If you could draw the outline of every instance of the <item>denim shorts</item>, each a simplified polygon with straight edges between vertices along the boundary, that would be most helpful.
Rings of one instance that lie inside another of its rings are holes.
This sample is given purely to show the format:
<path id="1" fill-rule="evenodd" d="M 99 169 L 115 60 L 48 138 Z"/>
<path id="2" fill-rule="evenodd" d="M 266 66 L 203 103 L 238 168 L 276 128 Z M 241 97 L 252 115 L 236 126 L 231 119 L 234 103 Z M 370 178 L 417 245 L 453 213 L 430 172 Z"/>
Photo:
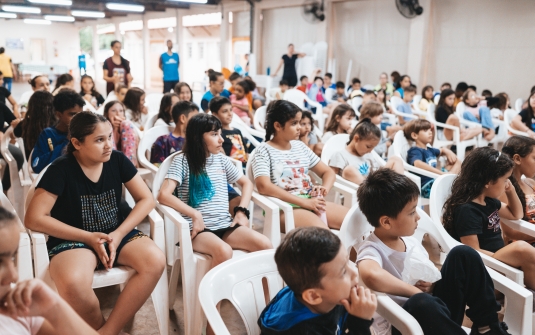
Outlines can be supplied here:
<path id="1" fill-rule="evenodd" d="M 68 241 L 64 241 L 56 246 L 50 250 L 48 254 L 50 258 L 64 251 L 82 248 L 92 250 L 96 254 L 92 248 L 88 245 L 84 243 L 80 242 Z M 146 236 L 144 233 L 136 229 L 134 229 L 124 237 L 117 248 L 115 257 L 114 266 L 116 265 L 121 251 L 124 246 L 128 243 L 136 239 Z M 98 262 L 97 269 L 103 267 L 100 261 L 97 256 Z M 106 250 L 109 255 L 109 251 L 107 243 L 105 243 Z"/>

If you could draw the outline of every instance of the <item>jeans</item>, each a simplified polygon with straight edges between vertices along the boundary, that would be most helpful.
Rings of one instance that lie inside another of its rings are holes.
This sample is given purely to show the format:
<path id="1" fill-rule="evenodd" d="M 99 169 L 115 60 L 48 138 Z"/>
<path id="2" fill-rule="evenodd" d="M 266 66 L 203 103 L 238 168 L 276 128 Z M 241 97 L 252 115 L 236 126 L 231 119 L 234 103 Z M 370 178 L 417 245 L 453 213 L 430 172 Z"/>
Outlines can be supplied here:
<path id="1" fill-rule="evenodd" d="M 11 93 L 12 83 L 12 78 L 6 77 L 4 77 L 4 81 L 3 86 L 9 90 Z"/>
<path id="2" fill-rule="evenodd" d="M 24 162 L 24 158 L 22 154 L 22 151 L 17 147 L 9 143 L 8 148 L 9 152 L 11 153 L 15 160 L 17 164 L 18 170 L 20 170 L 21 169 Z M 11 182 L 9 165 L 7 163 L 6 166 L 2 179 L 2 186 L 5 191 L 9 190 L 11 186 Z"/>
<path id="3" fill-rule="evenodd" d="M 501 306 L 496 302 L 493 282 L 485 267 L 481 258 L 477 252 L 470 247 L 462 245 L 456 247 L 450 251 L 441 269 L 442 279 L 436 282 L 432 295 L 422 293 L 412 296 L 403 306 L 419 323 L 425 335 L 452 335 L 456 334 L 467 335 L 461 328 L 466 306 L 470 307 L 465 313 L 472 321 L 476 327 L 487 326 L 492 323 L 498 323 L 497 312 Z M 392 328 L 392 334 L 401 334 L 397 329 Z"/>
<path id="4" fill-rule="evenodd" d="M 483 106 L 479 108 L 479 112 L 480 120 L 477 119 L 471 112 L 467 111 L 466 110 L 463 114 L 464 119 L 481 124 L 483 128 L 490 130 L 494 129 L 495 127 L 492 121 L 492 117 L 490 111 L 491 110 L 487 107 Z"/>
<path id="5" fill-rule="evenodd" d="M 164 95 L 166 93 L 168 93 L 172 90 L 170 89 L 174 89 L 175 85 L 179 82 L 177 81 L 164 81 L 164 86 L 163 91 Z M 175 93 L 179 94 L 176 92 L 175 92 Z"/>

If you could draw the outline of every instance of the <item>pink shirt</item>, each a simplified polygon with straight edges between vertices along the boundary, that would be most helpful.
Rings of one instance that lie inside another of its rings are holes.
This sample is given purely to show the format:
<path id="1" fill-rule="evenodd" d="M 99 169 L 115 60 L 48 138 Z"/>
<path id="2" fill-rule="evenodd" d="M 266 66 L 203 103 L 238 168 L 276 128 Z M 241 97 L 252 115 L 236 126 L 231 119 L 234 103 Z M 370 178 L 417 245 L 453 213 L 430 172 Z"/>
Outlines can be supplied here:
<path id="1" fill-rule="evenodd" d="M 6 315 L 0 314 L 0 334 L 21 335 L 36 335 L 40 329 L 44 321 L 43 317 L 21 317 L 14 319 Z"/>
<path id="2" fill-rule="evenodd" d="M 249 107 L 249 103 L 246 97 L 242 98 L 241 100 L 237 100 L 236 96 L 233 93 L 230 97 L 230 100 L 232 104 L 236 104 L 244 106 L 248 108 Z M 233 107 L 233 112 L 239 116 L 240 117 L 248 117 L 249 114 L 245 111 L 237 107 Z"/>
<path id="3" fill-rule="evenodd" d="M 472 107 L 465 104 L 465 110 L 468 111 L 473 114 L 473 115 L 479 119 L 479 108 L 482 107 L 487 106 L 486 100 L 481 100 L 476 107 Z"/>

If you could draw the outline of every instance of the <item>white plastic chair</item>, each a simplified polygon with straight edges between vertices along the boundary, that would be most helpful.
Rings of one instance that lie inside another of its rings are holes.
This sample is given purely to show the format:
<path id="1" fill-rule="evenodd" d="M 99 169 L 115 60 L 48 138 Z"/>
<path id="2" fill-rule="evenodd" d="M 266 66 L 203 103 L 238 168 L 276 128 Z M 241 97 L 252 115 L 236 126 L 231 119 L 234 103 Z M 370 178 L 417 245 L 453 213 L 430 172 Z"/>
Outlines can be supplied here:
<path id="1" fill-rule="evenodd" d="M 267 111 L 267 106 L 261 106 L 255 111 L 253 123 L 254 129 L 265 134 L 265 123 Z M 233 118 L 235 118 L 234 115 Z"/>
<path id="2" fill-rule="evenodd" d="M 323 113 L 323 106 L 319 103 L 309 98 L 306 94 L 299 90 L 295 89 L 290 89 L 285 92 L 284 96 L 284 100 L 289 101 L 297 105 L 300 109 L 305 110 L 305 106 L 304 102 L 306 101 L 310 107 L 316 107 L 316 113 L 312 115 L 317 122 L 318 122 L 318 126 L 323 133 L 325 120 L 329 116 Z"/>
<path id="3" fill-rule="evenodd" d="M 520 98 L 518 98 L 515 102 L 515 109 L 518 113 L 522 110 L 522 106 L 524 102 L 524 99 Z"/>
<path id="4" fill-rule="evenodd" d="M 169 334 L 168 291 L 167 271 L 164 271 L 151 294 L 159 329 L 161 335 L 165 335 Z M 49 260 L 46 242 L 47 236 L 42 233 L 29 231 L 33 247 L 33 256 L 35 277 L 43 280 L 52 287 L 55 287 L 49 272 Z M 135 272 L 133 269 L 126 266 L 118 266 L 108 270 L 95 270 L 92 285 L 93 289 L 117 285 L 124 285 Z M 163 221 L 156 211 L 152 210 L 148 216 L 150 227 L 151 237 L 157 246 L 165 253 L 165 242 Z M 36 186 L 48 168 L 47 165 L 33 182 L 27 195 L 25 201 L 25 208 L 27 209 L 35 191 Z"/>
<path id="5" fill-rule="evenodd" d="M 96 114 L 98 114 L 98 113 L 94 106 L 89 102 L 84 99 L 85 103 L 84 107 L 83 108 L 84 111 L 88 111 L 92 112 Z"/>
<path id="6" fill-rule="evenodd" d="M 511 125 L 512 120 L 520 113 L 518 111 L 511 109 L 507 109 L 504 113 L 504 122 L 506 126 L 507 124 L 507 131 L 512 134 L 515 135 L 525 136 L 529 137 L 528 133 L 514 129 Z"/>
<path id="7" fill-rule="evenodd" d="M 35 91 L 31 90 L 23 93 L 19 99 L 18 102 L 21 106 L 27 105 L 30 99 L 34 92 Z"/>
<path id="8" fill-rule="evenodd" d="M 145 132 L 150 129 L 154 127 L 155 124 L 158 119 L 158 114 L 152 114 L 154 115 L 150 115 L 146 122 L 144 126 L 144 130 Z"/>
<path id="9" fill-rule="evenodd" d="M 157 207 L 163 214 L 166 228 L 171 226 L 176 229 L 166 231 L 166 242 L 174 247 L 177 241 L 179 247 L 175 247 L 172 258 L 173 262 L 169 284 L 169 309 L 173 309 L 179 274 L 182 273 L 182 281 L 184 316 L 184 334 L 200 334 L 203 326 L 204 320 L 198 299 L 197 290 L 200 281 L 210 268 L 211 262 L 211 256 L 194 252 L 192 246 L 188 222 L 173 208 L 160 204 L 157 200 L 161 186 L 167 176 L 167 172 L 174 158 L 179 152 L 169 156 L 160 166 L 154 180 L 152 189 L 153 195 L 157 203 Z M 270 240 L 275 248 L 280 242 L 280 223 L 278 207 L 274 205 L 261 196 L 253 193 L 252 201 L 265 211 L 264 233 Z M 245 251 L 235 250 L 233 257 L 239 257 L 245 255 Z"/>
<path id="10" fill-rule="evenodd" d="M 275 87 L 273 88 L 267 89 L 265 94 L 266 100 L 266 106 L 270 102 L 274 100 L 276 100 L 276 95 L 278 92 L 281 97 L 282 95 L 281 90 L 279 87 Z M 255 114 L 256 116 L 256 113 Z"/>
<path id="11" fill-rule="evenodd" d="M 36 174 L 33 170 L 31 162 L 32 162 L 32 160 L 33 150 L 34 152 L 33 148 L 28 158 L 27 162 L 27 170 L 29 175 L 32 182 L 37 178 L 38 174 Z"/>
<path id="12" fill-rule="evenodd" d="M 332 98 L 335 93 L 336 93 L 335 89 L 331 88 L 327 88 L 326 90 L 325 88 L 325 97 L 326 101 L 328 104 L 338 102 L 332 99 Z"/>
<path id="13" fill-rule="evenodd" d="M 265 132 L 261 132 L 256 130 L 249 127 L 235 114 L 234 114 L 230 126 L 241 131 L 243 137 L 249 141 L 254 147 L 256 147 L 261 144 L 259 140 L 253 136 L 253 132 L 257 135 L 255 135 L 263 140 L 265 137 Z M 262 135 L 263 136 L 258 136 L 258 135 Z"/>
<path id="14" fill-rule="evenodd" d="M 160 93 L 151 93 L 146 95 L 145 100 L 145 104 L 149 110 L 149 114 L 158 114 L 161 102 L 162 99 L 164 94 Z"/>
<path id="15" fill-rule="evenodd" d="M 482 136 L 478 136 L 478 146 L 481 147 L 487 146 L 489 144 L 493 144 L 494 147 L 497 148 L 498 143 L 502 143 L 506 141 L 507 138 L 506 135 L 507 132 L 504 132 L 506 123 L 503 121 L 492 117 L 493 124 L 495 128 L 499 126 L 499 133 L 495 134 L 494 138 L 490 141 L 485 140 Z M 463 118 L 464 113 L 466 109 L 466 106 L 464 102 L 458 102 L 455 112 L 459 119 L 461 124 L 465 124 L 469 126 L 481 126 L 481 124 L 469 121 Z"/>
<path id="16" fill-rule="evenodd" d="M 353 109 L 359 118 L 360 118 L 360 113 L 358 109 L 362 104 L 363 99 L 362 96 L 357 96 L 352 99 L 351 100 L 351 105 Z"/>
<path id="17" fill-rule="evenodd" d="M 434 104 L 437 105 L 438 105 L 438 103 L 440 99 L 440 94 L 437 94 L 434 98 Z"/>
<path id="18" fill-rule="evenodd" d="M 413 109 L 413 114 L 409 114 L 401 112 L 398 110 L 398 106 L 403 103 L 403 101 L 400 97 L 394 96 L 393 95 L 390 99 L 391 106 L 393 111 L 395 115 L 403 118 L 418 119 L 419 117 L 415 112 Z M 399 124 L 399 120 L 397 120 L 398 122 Z"/>

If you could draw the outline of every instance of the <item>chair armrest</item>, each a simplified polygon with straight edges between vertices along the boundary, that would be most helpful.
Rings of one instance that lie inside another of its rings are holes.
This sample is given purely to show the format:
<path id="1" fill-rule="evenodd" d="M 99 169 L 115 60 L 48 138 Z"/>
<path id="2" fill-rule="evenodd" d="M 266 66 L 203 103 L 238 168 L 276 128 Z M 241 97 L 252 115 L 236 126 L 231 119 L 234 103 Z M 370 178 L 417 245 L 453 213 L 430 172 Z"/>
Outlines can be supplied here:
<path id="1" fill-rule="evenodd" d="M 251 199 L 254 203 L 264 210 L 265 219 L 264 221 L 263 234 L 269 238 L 274 248 L 278 247 L 281 238 L 280 236 L 281 232 L 280 225 L 280 211 L 279 207 L 275 203 L 271 201 L 265 196 L 261 195 L 257 192 L 253 191 Z"/>
<path id="2" fill-rule="evenodd" d="M 33 245 L 34 267 L 34 273 L 36 278 L 44 279 L 49 266 L 49 260 L 47 247 L 46 242 L 46 238 L 44 234 L 35 232 L 31 232 L 30 236 L 32 240 Z"/>
<path id="3" fill-rule="evenodd" d="M 420 168 L 416 167 L 404 162 L 405 171 L 406 170 L 408 170 L 410 172 L 416 173 L 427 177 L 435 179 L 439 177 L 440 175 L 437 174 Z"/>
<path id="4" fill-rule="evenodd" d="M 417 119 L 419 118 L 418 115 L 412 114 L 403 113 L 396 110 L 394 112 L 395 115 L 403 117 L 407 117 L 413 119 Z"/>
<path id="5" fill-rule="evenodd" d="M 269 196 L 263 196 L 265 197 L 279 207 L 280 210 L 282 210 L 285 216 L 285 232 L 286 234 L 290 232 L 291 230 L 295 229 L 295 226 L 293 214 L 293 207 L 287 203 L 277 198 Z"/>
<path id="6" fill-rule="evenodd" d="M 153 209 L 148 216 L 150 224 L 150 236 L 157 246 L 165 253 L 165 239 L 164 222 L 162 217 Z"/>
<path id="7" fill-rule="evenodd" d="M 356 189 L 335 181 L 333 185 L 332 190 L 339 193 L 344 196 L 344 208 L 345 207 L 351 208 L 353 204 L 357 202 L 357 193 Z"/>
<path id="8" fill-rule="evenodd" d="M 509 227 L 514 229 L 525 234 L 535 237 L 535 225 L 532 224 L 523 220 L 509 220 L 501 218 L 502 222 Z"/>
<path id="9" fill-rule="evenodd" d="M 480 252 L 479 253 L 485 265 L 490 268 L 501 273 L 511 280 L 520 285 L 524 286 L 524 274 L 522 271 L 512 267 L 494 258 Z"/>
<path id="10" fill-rule="evenodd" d="M 420 335 L 424 334 L 419 324 L 416 319 L 384 293 L 375 293 L 377 297 L 377 313 L 383 317 L 392 324 L 392 326 L 399 330 L 403 334 Z"/>
<path id="11" fill-rule="evenodd" d="M 523 132 L 515 129 L 513 128 L 509 125 L 507 128 L 509 132 L 510 132 L 514 135 L 517 135 L 529 137 L 528 133 L 527 132 Z"/>
<path id="12" fill-rule="evenodd" d="M 19 277 L 19 280 L 24 280 L 31 279 L 35 276 L 33 274 L 32 259 L 32 255 L 30 238 L 27 232 L 25 231 L 20 233 L 17 260 L 17 265 Z"/>
<path id="13" fill-rule="evenodd" d="M 425 112 L 414 110 L 413 109 L 413 114 L 415 114 L 421 117 L 425 118 L 427 117 L 427 113 Z"/>
<path id="14" fill-rule="evenodd" d="M 467 120 L 463 118 L 460 118 L 460 123 L 469 127 L 481 127 L 481 124 Z"/>
<path id="15" fill-rule="evenodd" d="M 229 157 L 229 158 L 231 161 L 241 173 L 242 176 L 243 174 L 243 166 L 241 161 L 234 159 Z"/>
<path id="16" fill-rule="evenodd" d="M 440 127 L 447 129 L 449 129 L 455 131 L 460 131 L 459 127 L 443 123 L 435 121 L 431 121 L 435 126 Z"/>
<path id="17" fill-rule="evenodd" d="M 382 115 L 384 120 L 386 118 L 390 124 L 395 125 L 397 123 L 396 120 L 396 115 L 388 113 L 383 113 Z"/>

